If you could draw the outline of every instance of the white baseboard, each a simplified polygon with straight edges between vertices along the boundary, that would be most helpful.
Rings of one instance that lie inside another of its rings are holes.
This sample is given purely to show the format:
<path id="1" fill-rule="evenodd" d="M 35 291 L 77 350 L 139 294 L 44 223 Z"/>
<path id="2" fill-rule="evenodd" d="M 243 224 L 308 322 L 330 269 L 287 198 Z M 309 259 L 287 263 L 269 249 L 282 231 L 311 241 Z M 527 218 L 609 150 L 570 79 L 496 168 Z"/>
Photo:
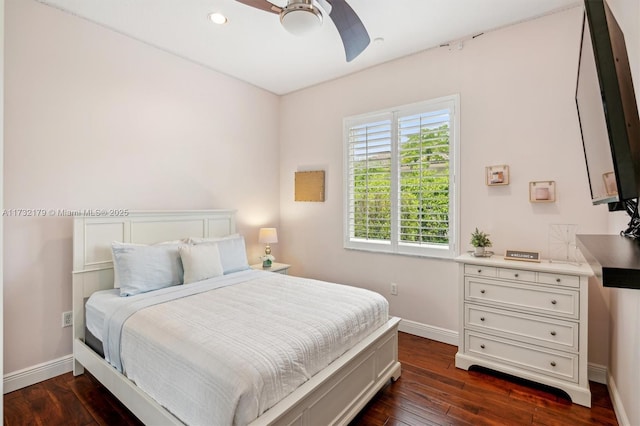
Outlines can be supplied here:
<path id="1" fill-rule="evenodd" d="M 612 375 L 608 374 L 607 376 L 608 382 L 608 388 L 612 403 L 617 419 L 619 426 L 630 426 L 630 422 L 627 416 L 625 411 L 624 406 Z"/>
<path id="2" fill-rule="evenodd" d="M 72 371 L 73 363 L 73 355 L 66 356 L 30 367 L 4 375 L 3 380 L 3 394 L 11 392 L 66 373 Z"/>
<path id="3" fill-rule="evenodd" d="M 424 324 L 413 321 L 402 319 L 399 325 L 399 331 L 426 338 L 451 345 L 458 346 L 458 332 Z"/>
<path id="4" fill-rule="evenodd" d="M 597 383 L 607 385 L 608 382 L 607 377 L 608 374 L 607 367 L 599 364 L 588 363 L 588 379 Z"/>

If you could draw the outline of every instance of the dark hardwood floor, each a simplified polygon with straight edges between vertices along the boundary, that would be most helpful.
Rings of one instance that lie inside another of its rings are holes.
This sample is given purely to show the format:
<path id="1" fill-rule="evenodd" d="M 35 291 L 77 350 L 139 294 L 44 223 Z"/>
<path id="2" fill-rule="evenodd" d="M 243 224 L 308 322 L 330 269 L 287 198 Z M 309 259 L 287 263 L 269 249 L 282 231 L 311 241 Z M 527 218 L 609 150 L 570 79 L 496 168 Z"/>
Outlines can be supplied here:
<path id="1" fill-rule="evenodd" d="M 479 370 L 467 371 L 454 368 L 455 347 L 400 332 L 399 355 L 403 370 L 401 378 L 385 387 L 360 414 L 353 422 L 351 426 L 372 425 L 551 425 L 618 425 L 606 386 L 591 382 L 592 409 L 573 404 L 557 392 L 494 373 Z M 91 376 L 86 374 L 75 378 L 69 373 L 35 385 L 4 395 L 4 425 L 137 425 L 141 424 L 131 413 Z"/>

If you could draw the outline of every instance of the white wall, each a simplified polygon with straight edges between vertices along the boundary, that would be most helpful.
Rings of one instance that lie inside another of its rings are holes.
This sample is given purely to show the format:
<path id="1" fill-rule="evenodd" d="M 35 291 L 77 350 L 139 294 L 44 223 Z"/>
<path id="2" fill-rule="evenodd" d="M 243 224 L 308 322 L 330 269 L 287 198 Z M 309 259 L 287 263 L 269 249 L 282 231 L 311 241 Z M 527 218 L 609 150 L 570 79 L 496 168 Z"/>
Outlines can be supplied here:
<path id="1" fill-rule="evenodd" d="M 278 226 L 278 97 L 272 94 L 171 55 L 91 23 L 30 0 L 6 0 L 4 192 L 4 209 L 53 209 L 127 208 L 132 210 L 238 208 L 238 230 L 246 235 L 251 258 L 258 257 L 257 230 L 260 225 Z M 47 217 L 39 218 L 9 217 L 4 219 L 4 370 L 7 374 L 71 354 L 71 328 L 61 328 L 61 312 L 71 310 L 72 222 L 70 217 Z"/>
<path id="2" fill-rule="evenodd" d="M 0 209 L 4 208 L 3 199 L 3 173 L 4 131 L 4 102 L 0 106 Z M 0 100 L 4 100 L 4 31 L 0 31 Z M 3 295 L 4 293 L 2 281 L 0 283 L 0 332 L 3 328 Z M 0 377 L 3 377 L 3 339 L 0 337 Z M 4 0 L 0 0 L 0 28 L 4 28 Z M 3 275 L 3 267 L 2 258 L 0 258 L 0 281 Z M 0 241 L 3 241 L 3 225 L 0 221 Z M 0 417 L 4 418 L 3 415 L 3 403 L 0 402 Z M 0 384 L 0 392 L 4 385 Z"/>
<path id="3" fill-rule="evenodd" d="M 640 370 L 637 365 L 640 358 L 640 291 L 628 289 L 617 289 L 611 288 L 610 293 L 611 302 L 610 309 L 610 339 L 611 352 L 609 370 L 609 382 L 612 396 L 620 424 L 633 425 L 640 425 L 640 406 L 637 399 L 640 394 Z M 630 61 L 636 99 L 640 103 L 640 3 L 636 0 L 607 0 L 624 34 Z M 629 218 L 623 213 L 610 214 L 611 232 L 616 233 L 625 228 Z"/>
<path id="4" fill-rule="evenodd" d="M 281 103 L 281 236 L 285 262 L 293 264 L 292 273 L 357 285 L 381 292 L 389 298 L 392 314 L 433 328 L 458 332 L 458 276 L 456 264 L 451 261 L 350 251 L 342 249 L 342 226 L 343 160 L 342 117 L 456 93 L 461 95 L 461 248 L 467 250 L 470 233 L 476 226 L 490 233 L 497 253 L 508 248 L 547 252 L 549 224 L 576 223 L 581 233 L 603 233 L 608 228 L 606 207 L 592 207 L 574 98 L 581 28 L 581 7 L 566 11 L 485 34 L 475 39 L 465 41 L 463 49 L 436 48 L 327 83 L 284 96 Z M 607 340 L 608 321 L 605 297 L 594 282 L 590 292 L 591 324 L 589 362 L 605 366 L 608 361 Z M 326 169 L 326 203 L 293 202 L 294 171 L 310 169 Z M 528 183 L 536 180 L 555 180 L 558 202 L 551 204 L 531 204 L 528 200 Z M 484 180 L 485 165 L 509 164 L 512 184 L 504 187 L 486 187 Z M 398 283 L 399 296 L 389 296 L 390 282 Z"/>

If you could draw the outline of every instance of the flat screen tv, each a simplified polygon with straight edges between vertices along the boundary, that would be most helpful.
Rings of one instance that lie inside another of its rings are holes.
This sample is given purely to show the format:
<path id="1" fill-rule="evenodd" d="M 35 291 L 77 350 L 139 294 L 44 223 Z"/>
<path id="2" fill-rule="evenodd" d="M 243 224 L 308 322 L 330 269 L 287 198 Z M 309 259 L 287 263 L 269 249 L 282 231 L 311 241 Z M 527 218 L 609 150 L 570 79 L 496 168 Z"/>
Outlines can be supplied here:
<path id="1" fill-rule="evenodd" d="M 584 0 L 585 10 L 576 91 L 576 101 L 591 194 L 593 204 L 609 203 L 610 210 L 617 209 L 613 206 L 623 206 L 627 200 L 637 199 L 640 186 L 640 122 L 624 36 L 610 9 L 603 0 Z"/>

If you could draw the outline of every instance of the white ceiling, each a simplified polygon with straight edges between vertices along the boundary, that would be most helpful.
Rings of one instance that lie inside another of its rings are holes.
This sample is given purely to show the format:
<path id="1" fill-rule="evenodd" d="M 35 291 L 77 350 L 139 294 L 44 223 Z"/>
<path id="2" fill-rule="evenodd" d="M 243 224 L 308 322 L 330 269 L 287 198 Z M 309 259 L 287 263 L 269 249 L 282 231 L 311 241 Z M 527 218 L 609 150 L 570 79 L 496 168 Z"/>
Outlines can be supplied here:
<path id="1" fill-rule="evenodd" d="M 328 16 L 318 31 L 303 37 L 290 36 L 281 25 L 277 15 L 258 10 L 232 0 L 37 0 L 44 3 L 72 13 L 164 50 L 278 94 L 284 94 L 407 55 L 447 43 L 465 39 L 477 34 L 579 5 L 581 0 L 347 0 L 367 28 L 372 42 L 364 52 L 350 63 L 346 62 L 340 36 Z M 222 26 L 211 23 L 207 16 L 212 12 L 222 12 L 228 17 L 228 23 Z M 284 6 L 287 0 L 273 0 L 274 4 Z M 373 42 L 377 37 L 385 41 Z"/>

